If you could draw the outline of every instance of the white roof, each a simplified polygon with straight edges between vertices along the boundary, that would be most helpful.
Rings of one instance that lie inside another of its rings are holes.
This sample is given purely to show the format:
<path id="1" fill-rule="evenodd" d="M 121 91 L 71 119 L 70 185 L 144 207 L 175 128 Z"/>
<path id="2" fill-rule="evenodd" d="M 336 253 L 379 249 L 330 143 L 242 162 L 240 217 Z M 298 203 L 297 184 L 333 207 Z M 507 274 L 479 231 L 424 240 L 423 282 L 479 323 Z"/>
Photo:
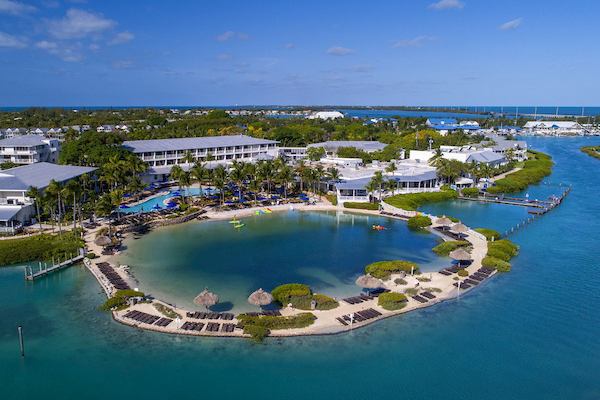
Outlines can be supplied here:
<path id="1" fill-rule="evenodd" d="M 576 122 L 570 121 L 528 121 L 524 127 L 527 128 L 551 128 L 555 126 L 558 128 L 567 129 L 577 129 L 582 128 L 580 124 Z"/>
<path id="2" fill-rule="evenodd" d="M 310 144 L 307 148 L 315 147 L 317 148 L 321 147 L 326 148 L 338 149 L 340 147 L 353 147 L 367 151 L 374 151 L 383 149 L 388 145 L 377 141 L 328 141 L 326 142 Z"/>
<path id="3" fill-rule="evenodd" d="M 95 171 L 98 168 L 90 167 L 84 167 L 65 165 L 61 165 L 43 162 L 32 164 L 1 171 L 0 176 L 0 186 L 3 179 L 12 184 L 16 181 L 8 178 L 15 177 L 28 187 L 33 186 L 42 189 L 48 186 L 53 179 L 63 183 L 78 176 Z M 1 185 L 0 190 L 2 190 Z"/>
<path id="4" fill-rule="evenodd" d="M 263 145 L 280 143 L 277 141 L 254 138 L 249 136 L 241 135 L 233 136 L 198 137 L 186 138 L 164 139 L 145 140 L 127 141 L 123 142 L 122 147 L 130 149 L 135 153 L 153 152 L 160 151 L 191 150 L 196 149 L 212 149 L 222 147 L 242 146 L 251 145 Z"/>
<path id="5" fill-rule="evenodd" d="M 22 135 L 0 140 L 0 146 L 11 147 L 26 147 L 35 146 L 48 143 L 42 141 L 46 138 L 41 135 L 35 135 L 29 134 L 27 135 Z"/>

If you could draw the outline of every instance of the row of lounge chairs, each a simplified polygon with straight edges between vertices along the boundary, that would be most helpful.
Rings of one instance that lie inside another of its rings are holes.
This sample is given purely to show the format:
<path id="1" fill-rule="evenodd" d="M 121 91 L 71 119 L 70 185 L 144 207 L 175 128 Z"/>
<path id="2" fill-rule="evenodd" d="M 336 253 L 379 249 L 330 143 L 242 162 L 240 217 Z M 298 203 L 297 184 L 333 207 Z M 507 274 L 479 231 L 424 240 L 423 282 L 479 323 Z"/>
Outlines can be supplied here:
<path id="1" fill-rule="evenodd" d="M 281 312 L 278 310 L 265 310 L 267 311 L 257 312 L 248 312 L 244 314 L 239 314 L 241 315 L 245 315 L 253 317 L 266 316 L 281 316 Z"/>
<path id="2" fill-rule="evenodd" d="M 448 276 L 452 274 L 452 273 L 456 273 L 460 270 L 465 269 L 471 263 L 467 261 L 462 261 L 462 263 L 458 264 L 456 264 L 451 267 L 446 268 L 439 271 L 440 274 Z"/>
<path id="3" fill-rule="evenodd" d="M 476 286 L 491 275 L 495 271 L 493 268 L 485 267 L 480 267 L 475 273 L 471 275 L 461 283 L 460 288 L 463 289 L 467 289 L 472 286 Z M 458 281 L 452 285 L 458 287 Z"/>
<path id="4" fill-rule="evenodd" d="M 161 317 L 145 313 L 140 311 L 135 310 L 131 311 L 124 315 L 125 318 L 129 318 L 139 322 L 144 323 L 151 325 L 154 324 L 158 326 L 164 327 L 168 325 L 172 322 L 172 319 Z"/>
<path id="5" fill-rule="evenodd" d="M 115 289 L 120 290 L 127 290 L 131 289 L 130 287 L 122 278 L 118 273 L 114 271 L 113 267 L 107 262 L 102 262 L 96 264 L 101 273 L 105 276 Z"/>
<path id="6" fill-rule="evenodd" d="M 370 292 L 370 294 L 364 294 L 364 293 L 358 296 L 346 298 L 342 299 L 342 301 L 352 305 L 359 304 L 365 301 L 372 300 L 377 297 L 382 293 L 390 292 L 390 290 L 388 289 L 379 288 Z"/>
<path id="7" fill-rule="evenodd" d="M 377 318 L 383 314 L 371 308 L 368 309 L 357 311 L 353 313 L 354 315 L 354 322 L 362 322 L 370 319 Z M 352 319 L 350 314 L 341 317 L 337 317 L 336 320 L 341 324 L 345 326 L 349 325 Z"/>
<path id="8" fill-rule="evenodd" d="M 421 303 L 426 303 L 429 301 L 427 300 L 432 300 L 436 298 L 436 297 L 433 293 L 425 291 L 422 292 L 412 297 L 415 300 Z"/>
<path id="9" fill-rule="evenodd" d="M 452 239 L 456 241 L 464 241 L 468 242 L 469 245 L 472 245 L 472 243 L 466 240 L 464 236 L 460 234 L 455 233 L 443 226 L 437 226 L 439 227 L 434 227 L 433 229 Z"/>
<path id="10" fill-rule="evenodd" d="M 410 217 L 404 215 L 381 211 L 380 214 L 386 216 L 392 217 L 404 220 L 408 220 Z"/>
<path id="11" fill-rule="evenodd" d="M 186 315 L 188 318 L 199 319 L 207 319 L 214 320 L 218 319 L 227 320 L 231 320 L 234 318 L 234 314 L 230 313 L 205 312 L 187 312 Z"/>
<path id="12" fill-rule="evenodd" d="M 205 332 L 223 332 L 227 333 L 234 332 L 236 325 L 232 323 L 227 323 L 221 324 L 213 322 L 208 322 L 206 325 Z M 199 332 L 204 328 L 205 324 L 201 322 L 186 322 L 182 325 L 181 329 L 186 330 L 191 330 Z"/>

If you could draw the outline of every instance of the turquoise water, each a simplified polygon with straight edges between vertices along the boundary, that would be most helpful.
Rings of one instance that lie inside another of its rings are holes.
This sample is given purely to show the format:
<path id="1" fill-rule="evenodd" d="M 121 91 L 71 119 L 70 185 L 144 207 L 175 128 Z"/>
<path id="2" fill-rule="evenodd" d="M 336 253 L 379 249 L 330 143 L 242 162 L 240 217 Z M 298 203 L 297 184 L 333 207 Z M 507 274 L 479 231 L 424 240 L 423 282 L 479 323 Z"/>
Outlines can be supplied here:
<path id="1" fill-rule="evenodd" d="M 139 207 L 137 203 L 133 203 L 129 204 L 129 208 L 118 210 L 122 213 L 141 212 L 148 212 L 153 211 L 153 207 L 157 205 L 162 209 L 166 208 L 164 201 L 172 197 L 176 190 L 171 190 L 166 194 L 162 195 L 139 203 Z M 200 193 L 200 188 L 189 188 L 185 189 L 181 189 L 181 193 L 185 193 L 186 196 L 191 196 L 189 195 L 198 196 Z M 205 189 L 203 189 L 203 193 L 207 193 Z"/>
<path id="2" fill-rule="evenodd" d="M 0 268 L 0 390 L 3 398 L 92 399 L 133 396 L 146 399 L 189 397 L 253 399 L 276 398 L 358 399 L 370 397 L 399 398 L 490 399 L 600 399 L 600 341 L 596 338 L 600 327 L 598 308 L 600 220 L 597 215 L 597 190 L 594 185 L 600 162 L 578 151 L 578 147 L 599 143 L 593 139 L 533 138 L 533 148 L 552 154 L 557 164 L 550 180 L 573 183 L 573 190 L 562 205 L 512 238 L 521 248 L 521 254 L 513 260 L 513 272 L 500 275 L 467 296 L 426 309 L 382 321 L 348 334 L 327 337 L 270 339 L 260 346 L 245 340 L 184 338 L 137 330 L 116 323 L 95 307 L 104 300 L 98 285 L 88 272 L 75 266 L 34 284 L 26 284 L 20 268 Z M 449 209 L 447 213 L 478 225 L 501 228 L 513 220 L 514 207 L 495 207 L 485 221 L 471 215 L 475 209 Z M 21 360 L 16 326 L 24 325 L 27 355 Z"/>
<path id="3" fill-rule="evenodd" d="M 378 217 L 338 212 L 287 212 L 241 217 L 244 227 L 235 229 L 229 220 L 198 221 L 157 230 L 139 239 L 129 238 L 123 242 L 127 249 L 116 260 L 131 267 L 131 271 L 140 282 L 139 289 L 174 304 L 193 309 L 197 308 L 191 302 L 205 286 L 220 296 L 220 303 L 212 308 L 220 310 L 248 311 L 252 309 L 246 298 L 259 287 L 269 291 L 282 284 L 296 282 L 308 284 L 312 290 L 333 297 L 344 297 L 358 294 L 360 289 L 353 283 L 364 271 L 364 266 L 375 261 L 401 259 L 416 262 L 424 272 L 439 270 L 450 263 L 450 259 L 440 259 L 430 250 L 442 241 L 434 234 L 420 234 L 409 231 L 405 222 Z M 372 230 L 374 223 L 388 227 L 386 231 Z"/>

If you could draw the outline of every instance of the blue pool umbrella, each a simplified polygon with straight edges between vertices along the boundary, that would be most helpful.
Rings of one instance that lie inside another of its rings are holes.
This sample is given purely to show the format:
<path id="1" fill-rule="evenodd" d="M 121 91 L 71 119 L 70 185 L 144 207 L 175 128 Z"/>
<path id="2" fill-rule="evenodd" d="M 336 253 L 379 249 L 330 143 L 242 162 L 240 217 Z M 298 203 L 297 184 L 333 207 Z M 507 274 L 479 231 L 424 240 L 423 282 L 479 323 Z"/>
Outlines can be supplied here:
<path id="1" fill-rule="evenodd" d="M 238 202 L 245 202 L 248 200 L 244 199 L 239 199 Z"/>
<path id="2" fill-rule="evenodd" d="M 225 204 L 234 204 L 234 202 L 232 201 L 226 201 Z"/>
<path id="3" fill-rule="evenodd" d="M 278 196 L 273 195 L 275 196 L 271 196 L 271 199 L 280 199 L 280 197 Z"/>
<path id="4" fill-rule="evenodd" d="M 213 199 L 219 199 L 219 196 L 211 196 L 208 198 Z"/>
<path id="5" fill-rule="evenodd" d="M 261 201 L 265 200 L 267 199 L 263 197 L 259 197 L 258 200 Z"/>
<path id="6" fill-rule="evenodd" d="M 250 192 L 246 192 L 246 194 L 251 195 L 252 195 L 255 193 L 251 191 Z"/>
<path id="7" fill-rule="evenodd" d="M 177 207 L 179 205 L 176 203 L 172 202 L 168 202 L 167 205 L 168 209 L 169 208 Z"/>
<path id="8" fill-rule="evenodd" d="M 126 205 L 122 205 L 118 208 L 123 209 L 129 209 L 130 207 Z"/>
<path id="9" fill-rule="evenodd" d="M 131 194 L 126 194 L 122 196 L 128 198 L 131 197 Z"/>
<path id="10" fill-rule="evenodd" d="M 157 204 L 153 206 L 152 209 L 153 210 L 161 210 L 161 207 Z"/>

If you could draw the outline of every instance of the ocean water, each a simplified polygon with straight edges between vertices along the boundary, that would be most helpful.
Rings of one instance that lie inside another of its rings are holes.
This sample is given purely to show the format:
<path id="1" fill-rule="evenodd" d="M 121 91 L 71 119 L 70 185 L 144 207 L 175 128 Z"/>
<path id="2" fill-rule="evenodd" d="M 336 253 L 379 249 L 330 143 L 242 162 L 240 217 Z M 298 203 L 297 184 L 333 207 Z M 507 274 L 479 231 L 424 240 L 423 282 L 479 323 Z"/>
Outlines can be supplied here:
<path id="1" fill-rule="evenodd" d="M 582 145 L 600 144 L 593 139 L 547 138 L 528 138 L 534 148 L 551 154 L 557 163 L 550 181 L 571 183 L 574 189 L 562 205 L 511 238 L 521 248 L 510 273 L 501 274 L 462 298 L 379 322 L 344 335 L 272 339 L 258 345 L 246 340 L 185 338 L 137 330 L 112 321 L 108 315 L 95 309 L 104 299 L 96 280 L 81 267 L 70 268 L 33 284 L 24 282 L 22 268 L 0 268 L 0 391 L 2 398 L 87 399 L 122 398 L 132 396 L 147 399 L 190 397 L 229 399 L 300 398 L 328 399 L 403 398 L 488 399 L 600 399 L 600 315 L 598 311 L 600 278 L 599 257 L 600 225 L 594 176 L 600 169 L 600 162 L 578 151 Z M 471 217 L 475 210 L 450 206 L 447 213 L 473 224 L 499 229 L 521 217 L 511 206 L 494 208 L 478 217 Z M 16 326 L 24 325 L 26 358 L 21 358 Z"/>

